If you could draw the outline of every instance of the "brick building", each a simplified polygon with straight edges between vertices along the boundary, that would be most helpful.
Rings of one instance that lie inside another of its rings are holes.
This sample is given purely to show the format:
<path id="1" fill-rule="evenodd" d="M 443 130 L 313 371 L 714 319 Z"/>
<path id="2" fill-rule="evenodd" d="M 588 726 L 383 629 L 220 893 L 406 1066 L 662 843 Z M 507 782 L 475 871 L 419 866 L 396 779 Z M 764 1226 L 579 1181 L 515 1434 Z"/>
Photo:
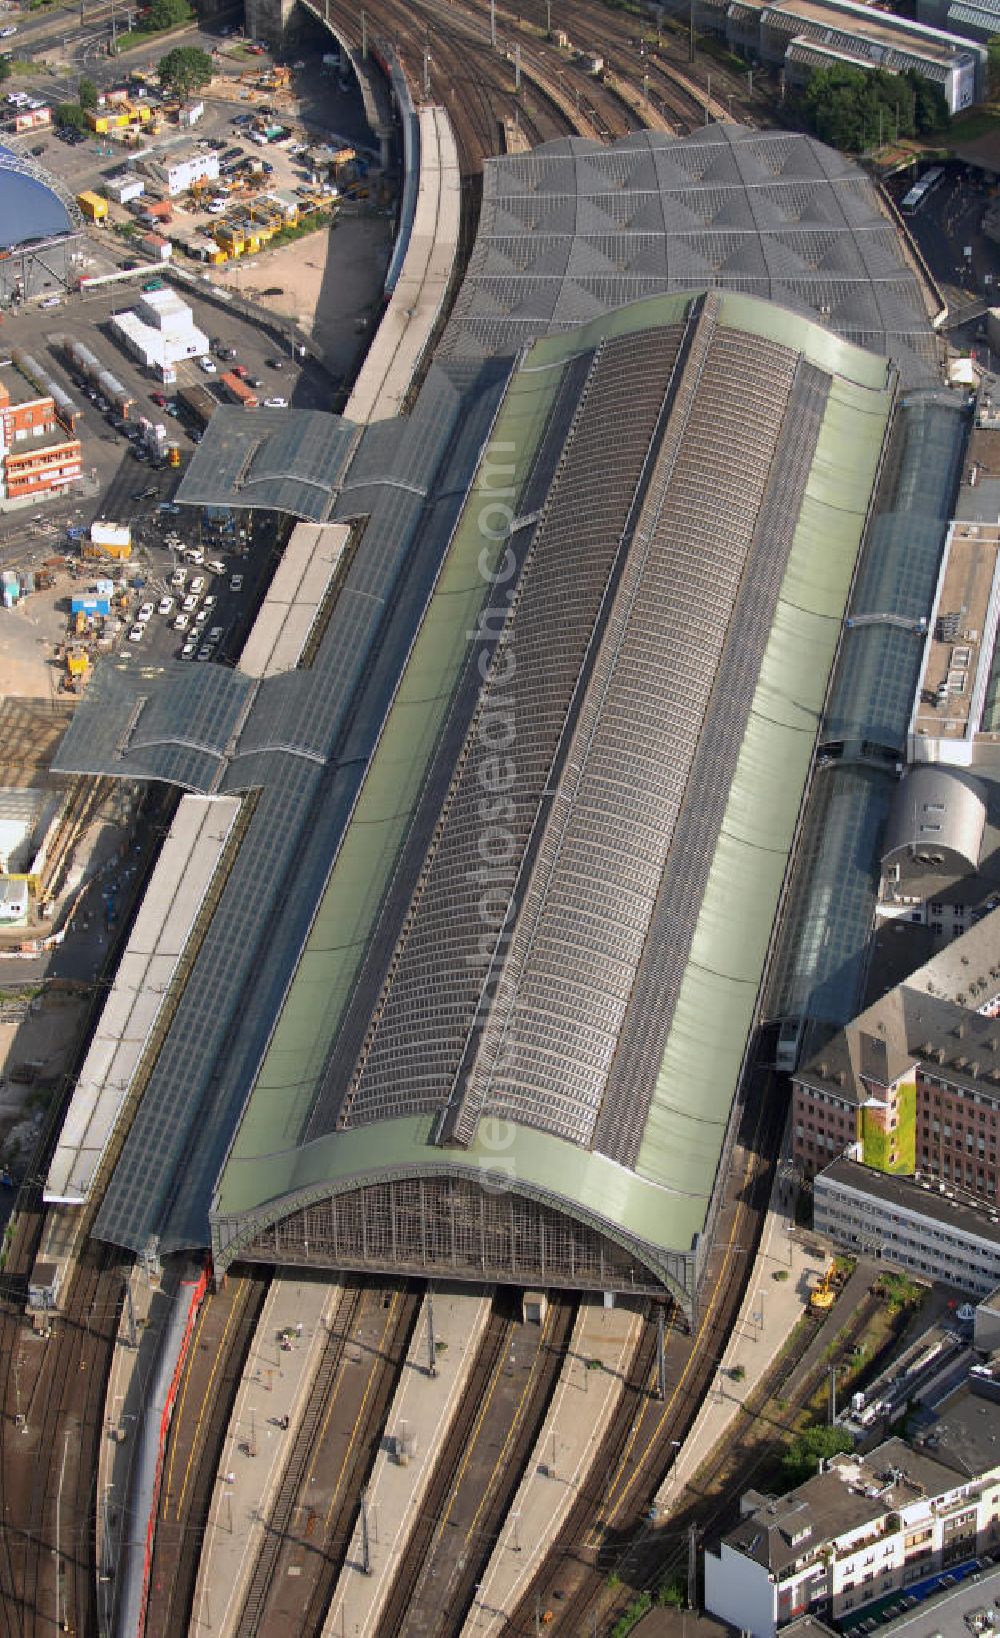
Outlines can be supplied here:
<path id="1" fill-rule="evenodd" d="M 993 911 L 830 1039 L 793 1076 L 793 1150 L 804 1174 L 810 1177 L 847 1150 L 875 1170 L 902 1175 L 918 1172 L 955 1186 L 992 1205 L 997 1201 L 1000 1137 L 1000 910 Z"/>
<path id="2" fill-rule="evenodd" d="M 0 504 L 22 500 L 64 488 L 82 475 L 82 454 L 80 440 L 68 432 L 58 419 L 53 398 L 41 395 L 16 372 L 9 370 L 0 379 Z"/>

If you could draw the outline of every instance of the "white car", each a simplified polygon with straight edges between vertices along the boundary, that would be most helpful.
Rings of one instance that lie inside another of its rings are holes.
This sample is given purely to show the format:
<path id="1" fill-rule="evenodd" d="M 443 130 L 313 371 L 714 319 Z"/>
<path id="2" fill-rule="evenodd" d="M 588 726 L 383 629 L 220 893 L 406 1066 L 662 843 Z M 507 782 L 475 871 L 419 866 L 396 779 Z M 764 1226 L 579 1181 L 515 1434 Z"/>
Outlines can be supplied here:
<path id="1" fill-rule="evenodd" d="M 208 642 L 214 645 L 221 641 L 223 634 L 224 628 L 219 625 L 212 627 L 208 635 Z"/>
<path id="2" fill-rule="evenodd" d="M 184 597 L 182 604 L 182 612 L 186 614 L 191 614 L 197 606 L 198 599 L 196 595 L 190 594 Z"/>
<path id="3" fill-rule="evenodd" d="M 170 584 L 172 588 L 178 590 L 185 585 L 186 577 L 186 571 L 182 568 L 177 568 L 172 573 L 170 579 Z"/>
<path id="4" fill-rule="evenodd" d="M 201 575 L 196 575 L 191 580 L 189 586 L 189 593 L 197 595 L 203 591 L 205 584 L 205 578 Z"/>
<path id="5" fill-rule="evenodd" d="M 282 396 L 264 398 L 264 407 L 275 409 L 288 407 L 288 400 Z"/>
<path id="6" fill-rule="evenodd" d="M 128 634 L 128 640 L 132 642 L 138 642 L 142 640 L 145 630 L 145 626 L 136 624 L 132 627 Z"/>
<path id="7" fill-rule="evenodd" d="M 174 607 L 174 597 L 165 594 L 160 600 L 157 606 L 157 613 L 162 616 L 166 617 L 172 614 Z"/>
<path id="8" fill-rule="evenodd" d="M 211 573 L 220 575 L 226 573 L 226 566 L 223 560 L 216 558 L 208 560 L 206 566 Z"/>
<path id="9" fill-rule="evenodd" d="M 175 618 L 173 622 L 173 629 L 180 632 L 185 632 L 189 628 L 190 620 L 188 613 L 181 612 Z"/>
<path id="10" fill-rule="evenodd" d="M 0 39 L 4 39 L 12 37 L 17 34 L 17 27 L 14 25 L 8 25 L 1 29 L 0 30 Z"/>
<path id="11" fill-rule="evenodd" d="M 208 620 L 210 611 L 203 607 L 195 614 L 193 623 L 195 627 L 202 627 Z"/>
<path id="12" fill-rule="evenodd" d="M 195 546 L 187 549 L 185 554 L 189 562 L 196 566 L 201 566 L 204 562 L 204 552 L 202 548 Z"/>
<path id="13" fill-rule="evenodd" d="M 226 211 L 226 203 L 222 201 L 211 201 L 207 207 L 207 213 L 213 216 L 221 216 Z M 202 362 L 204 368 L 204 359 Z M 211 371 L 206 373 L 213 373 Z"/>
<path id="14" fill-rule="evenodd" d="M 211 594 L 204 597 L 202 606 L 207 611 L 209 611 L 215 607 L 218 600 L 216 595 Z"/>
<path id="15" fill-rule="evenodd" d="M 205 356 L 199 358 L 198 362 L 200 367 L 205 374 L 214 375 L 217 371 L 216 362 Z"/>
<path id="16" fill-rule="evenodd" d="M 181 649 L 180 654 L 180 658 L 190 658 L 195 654 L 197 646 L 197 638 L 188 638 Z"/>
<path id="17" fill-rule="evenodd" d="M 237 593 L 242 591 L 244 582 L 244 576 L 239 573 L 234 573 L 230 579 L 229 588 L 231 592 Z"/>
<path id="18" fill-rule="evenodd" d="M 136 619 L 138 624 L 145 624 L 152 618 L 154 611 L 154 605 L 150 602 L 145 602 L 140 607 Z"/>

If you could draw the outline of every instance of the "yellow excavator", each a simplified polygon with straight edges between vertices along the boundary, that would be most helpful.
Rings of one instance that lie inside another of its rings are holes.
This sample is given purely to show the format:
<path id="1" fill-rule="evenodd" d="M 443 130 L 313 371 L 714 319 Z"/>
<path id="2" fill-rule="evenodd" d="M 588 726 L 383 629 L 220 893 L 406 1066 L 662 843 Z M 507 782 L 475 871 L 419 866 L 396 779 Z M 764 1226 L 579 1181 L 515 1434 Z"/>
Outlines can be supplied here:
<path id="1" fill-rule="evenodd" d="M 831 1262 L 818 1285 L 810 1293 L 809 1305 L 812 1312 L 817 1313 L 825 1313 L 829 1311 L 836 1301 L 838 1292 L 833 1280 L 837 1269 L 835 1263 Z"/>

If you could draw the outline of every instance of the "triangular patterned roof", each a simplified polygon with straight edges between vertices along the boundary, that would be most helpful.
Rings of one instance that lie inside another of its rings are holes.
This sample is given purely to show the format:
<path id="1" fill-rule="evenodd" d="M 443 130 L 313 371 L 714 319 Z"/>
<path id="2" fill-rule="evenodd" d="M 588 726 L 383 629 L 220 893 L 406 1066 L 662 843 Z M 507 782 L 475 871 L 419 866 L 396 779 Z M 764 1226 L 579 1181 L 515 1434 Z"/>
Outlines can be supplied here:
<path id="1" fill-rule="evenodd" d="M 642 130 L 606 147 L 576 136 L 486 164 L 479 234 L 440 355 L 478 359 L 484 351 L 513 352 L 532 339 L 647 295 L 706 286 L 746 290 L 829 322 L 838 332 L 902 361 L 905 385 L 936 381 L 936 345 L 918 275 L 908 266 L 871 182 L 852 161 L 804 134 L 711 124 L 683 138 Z"/>

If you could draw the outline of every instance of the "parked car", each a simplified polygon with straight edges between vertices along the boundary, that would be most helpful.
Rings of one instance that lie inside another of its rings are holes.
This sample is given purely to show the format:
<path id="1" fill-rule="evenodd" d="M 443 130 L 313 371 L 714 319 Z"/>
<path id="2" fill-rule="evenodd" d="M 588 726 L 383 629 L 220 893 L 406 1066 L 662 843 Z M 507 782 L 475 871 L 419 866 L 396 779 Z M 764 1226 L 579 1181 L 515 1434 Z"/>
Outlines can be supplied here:
<path id="1" fill-rule="evenodd" d="M 205 584 L 205 576 L 197 575 L 190 580 L 189 590 L 191 594 L 198 595 L 203 591 Z"/>
<path id="2" fill-rule="evenodd" d="M 168 401 L 166 394 L 156 391 L 150 394 L 151 401 L 159 407 L 166 408 Z"/>
<path id="3" fill-rule="evenodd" d="M 175 618 L 173 622 L 173 630 L 180 632 L 186 632 L 190 624 L 190 617 L 188 613 L 181 611 Z"/>
<path id="4" fill-rule="evenodd" d="M 128 640 L 132 642 L 137 642 L 141 641 L 145 630 L 145 626 L 137 624 L 132 627 L 128 634 Z"/>
<path id="5" fill-rule="evenodd" d="M 197 639 L 193 638 L 188 638 L 183 645 L 180 651 L 180 658 L 190 658 L 195 654 L 197 646 Z"/>
<path id="6" fill-rule="evenodd" d="M 288 400 L 283 397 L 278 396 L 274 397 L 268 397 L 264 399 L 264 407 L 275 409 L 288 407 Z"/>
<path id="7" fill-rule="evenodd" d="M 190 563 L 196 566 L 201 566 L 204 562 L 205 558 L 204 549 L 198 546 L 194 546 L 186 549 L 185 555 Z"/>
<path id="8" fill-rule="evenodd" d="M 189 615 L 196 609 L 198 601 L 197 595 L 189 594 L 184 597 L 182 604 L 182 612 Z"/>
<path id="9" fill-rule="evenodd" d="M 157 613 L 162 616 L 166 617 L 172 614 L 174 607 L 174 598 L 169 595 L 164 595 L 160 600 L 157 606 Z"/>
<path id="10" fill-rule="evenodd" d="M 154 606 L 152 602 L 144 602 L 140 607 L 136 618 L 138 624 L 145 624 L 151 619 L 154 613 Z"/>
<path id="11" fill-rule="evenodd" d="M 170 579 L 170 585 L 175 589 L 179 589 L 184 586 L 186 577 L 186 571 L 182 568 L 177 568 L 172 573 Z"/>
<path id="12" fill-rule="evenodd" d="M 200 368 L 205 374 L 212 375 L 217 374 L 217 367 L 214 361 L 206 356 L 202 356 L 198 361 Z"/>

